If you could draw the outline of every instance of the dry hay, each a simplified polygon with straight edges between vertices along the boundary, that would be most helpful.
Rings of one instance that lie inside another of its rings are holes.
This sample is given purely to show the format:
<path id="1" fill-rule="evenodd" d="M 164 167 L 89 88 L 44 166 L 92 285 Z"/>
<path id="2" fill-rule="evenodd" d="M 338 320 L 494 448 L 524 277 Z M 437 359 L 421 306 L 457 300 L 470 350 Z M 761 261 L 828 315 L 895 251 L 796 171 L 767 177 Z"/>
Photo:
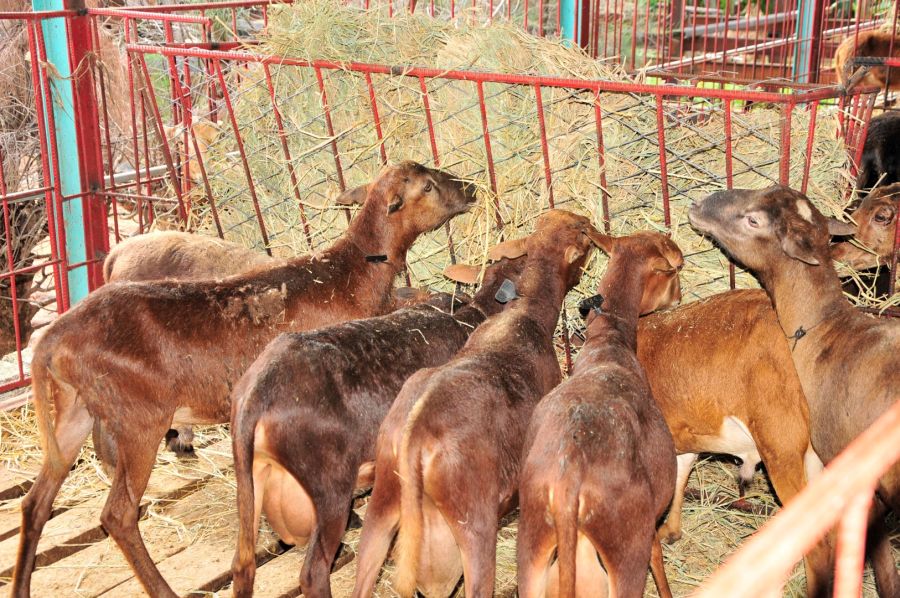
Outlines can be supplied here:
<path id="1" fill-rule="evenodd" d="M 331 143 L 336 142 L 347 187 L 369 181 L 381 168 L 379 143 L 365 76 L 348 70 L 322 70 L 335 136 L 328 134 L 315 72 L 312 68 L 272 64 L 271 75 L 298 184 L 292 185 L 262 67 L 252 64 L 241 70 L 232 98 L 259 204 L 274 254 L 286 256 L 324 247 L 346 228 L 346 215 L 329 201 L 338 193 L 339 183 Z M 362 11 L 327 0 L 316 0 L 271 11 L 269 31 L 255 52 L 279 57 L 485 70 L 502 73 L 553 74 L 576 78 L 628 80 L 624 72 L 553 40 L 535 38 L 502 23 L 486 27 L 405 14 L 391 19 L 379 11 Z M 485 83 L 483 89 L 498 193 L 492 194 L 476 85 L 472 82 L 428 79 L 428 97 L 441 166 L 473 182 L 481 191 L 477 208 L 451 223 L 452 251 L 459 259 L 482 264 L 487 249 L 500 239 L 527 234 L 535 217 L 549 205 L 535 92 L 531 86 Z M 691 201 L 726 186 L 724 115 L 721 105 L 696 98 L 677 102 L 667 98 L 663 108 L 673 237 L 689 257 L 682 277 L 687 301 L 728 289 L 728 261 L 690 228 L 685 217 Z M 613 234 L 625 234 L 636 229 L 665 230 L 654 95 L 601 93 L 606 178 Z M 600 224 L 602 187 L 592 92 L 544 87 L 541 91 L 555 206 L 587 214 Z M 810 130 L 810 112 L 800 107 L 791 115 L 790 184 L 800 188 L 805 161 L 811 161 L 808 195 L 825 214 L 840 214 L 849 178 L 836 105 L 822 103 L 814 130 Z M 374 74 L 370 77 L 377 96 L 384 151 L 390 160 L 411 159 L 433 164 L 423 99 L 417 78 Z M 734 187 L 759 187 L 778 182 L 782 112 L 779 107 L 735 102 L 732 107 Z M 221 136 L 210 146 L 206 164 L 225 237 L 262 248 L 262 239 L 231 125 L 223 123 Z M 408 259 L 413 284 L 449 288 L 439 272 L 452 260 L 443 229 L 417 242 Z M 567 302 L 569 312 L 578 298 L 594 289 L 606 258 L 600 255 L 588 267 L 588 275 Z M 215 232 L 208 202 L 200 201 L 191 218 L 200 231 Z M 738 271 L 737 286 L 756 286 L 751 276 Z M 296 195 L 308 221 L 309 237 L 305 235 Z M 811 157 L 805 154 L 810 133 L 814 136 Z"/>
<path id="2" fill-rule="evenodd" d="M 676 596 L 685 596 L 700 585 L 742 542 L 765 522 L 766 516 L 728 508 L 726 504 L 737 498 L 735 478 L 737 468 L 727 458 L 701 460 L 691 477 L 689 487 L 699 491 L 699 498 L 690 498 L 685 502 L 682 539 L 670 546 L 664 546 L 665 563 L 669 581 Z M 195 461 L 180 461 L 166 451 L 160 451 L 153 475 L 194 477 L 211 473 L 211 479 L 188 501 L 169 502 L 154 497 L 153 481 L 145 497 L 152 501 L 142 522 L 142 534 L 156 547 L 168 545 L 170 554 L 183 546 L 226 545 L 229 549 L 236 546 L 237 522 L 234 478 L 231 469 L 212 465 L 202 458 Z M 34 473 L 39 466 L 41 457 L 36 421 L 31 407 L 27 406 L 15 411 L 0 413 L 0 465 L 14 472 Z M 88 441 L 54 504 L 57 509 L 77 506 L 87 500 L 105 499 L 108 485 Z M 75 595 L 80 587 L 92 585 L 92 577 L 123 571 L 128 567 L 115 544 L 108 538 L 100 541 L 105 549 L 97 552 L 97 561 L 81 562 L 73 569 L 61 568 L 58 584 L 72 584 L 64 589 L 63 595 Z M 498 537 L 497 553 L 496 596 L 515 596 L 515 548 L 516 518 L 512 516 L 505 520 Z M 767 480 L 758 474 L 745 496 L 756 512 L 775 512 L 778 508 Z M 196 446 L 204 447 L 229 438 L 224 425 L 196 429 Z M 785 596 L 803 596 L 804 581 L 802 567 L 798 564 L 785 588 Z M 378 597 L 392 597 L 390 581 L 393 565 L 388 561 L 375 592 Z M 343 539 L 349 551 L 356 553 L 360 530 L 349 530 Z M 0 502 L 0 514 L 18 511 L 21 498 Z M 870 570 L 866 571 L 864 597 L 876 596 Z M 351 583 L 346 577 L 353 574 L 356 562 L 351 562 L 348 571 L 341 573 L 342 587 Z M 648 575 L 646 596 L 656 596 L 656 589 Z M 894 521 L 894 546 L 900 542 L 900 529 Z M 270 537 L 271 530 L 264 524 L 262 538 Z M 900 564 L 900 553 L 895 551 Z"/>

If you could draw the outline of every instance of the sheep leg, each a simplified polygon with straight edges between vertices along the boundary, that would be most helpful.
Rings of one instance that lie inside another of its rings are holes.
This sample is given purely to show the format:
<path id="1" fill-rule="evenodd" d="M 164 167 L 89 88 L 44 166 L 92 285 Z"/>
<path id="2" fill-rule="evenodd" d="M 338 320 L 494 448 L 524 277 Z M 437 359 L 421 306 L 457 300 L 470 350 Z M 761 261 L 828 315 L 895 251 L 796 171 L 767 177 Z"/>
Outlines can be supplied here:
<path id="1" fill-rule="evenodd" d="M 547 576 L 550 565 L 550 561 L 557 543 L 555 532 L 544 517 L 545 506 L 539 498 L 539 490 L 532 489 L 522 489 L 517 541 L 517 570 L 518 594 L 520 598 L 541 598 L 547 594 Z"/>
<path id="2" fill-rule="evenodd" d="M 461 553 L 464 574 L 465 596 L 476 598 L 489 598 L 493 595 L 496 565 L 497 519 L 496 510 L 488 500 L 468 511 L 469 521 L 464 525 L 458 525 L 462 521 L 457 514 L 450 514 L 453 520 L 448 519 Z"/>
<path id="3" fill-rule="evenodd" d="M 331 598 L 330 574 L 337 553 L 340 547 L 350 508 L 350 500 L 343 500 L 352 494 L 352 484 L 347 484 L 346 492 L 341 492 L 329 500 L 325 500 L 316 504 L 317 524 L 311 537 L 300 577 L 300 585 L 303 595 L 311 598 Z"/>
<path id="4" fill-rule="evenodd" d="M 890 535 L 884 520 L 887 509 L 882 501 L 876 496 L 870 515 L 870 521 L 868 547 L 869 558 L 873 569 L 878 595 L 883 598 L 895 598 L 900 596 L 900 581 L 892 550 Z"/>
<path id="5" fill-rule="evenodd" d="M 672 594 L 668 582 L 664 567 L 664 563 L 661 545 L 658 536 L 654 535 L 652 542 L 651 549 L 650 569 L 654 580 L 657 587 L 660 598 L 672 598 Z"/>
<path id="6" fill-rule="evenodd" d="M 682 512 L 685 490 L 692 468 L 698 457 L 697 453 L 686 453 L 677 456 L 677 474 L 674 494 L 667 519 L 658 532 L 659 538 L 668 544 L 673 543 L 682 537 Z"/>
<path id="7" fill-rule="evenodd" d="M 58 412 L 53 432 L 54 438 L 47 441 L 55 443 L 57 451 L 50 451 L 46 454 L 40 471 L 31 489 L 22 502 L 22 526 L 18 551 L 13 575 L 11 596 L 22 598 L 30 597 L 30 580 L 35 566 L 37 547 L 44 526 L 50 517 L 54 500 L 91 429 L 92 417 L 82 402 L 78 400 L 72 391 L 69 402 L 62 400 L 57 402 Z M 36 398 L 35 410 L 43 410 L 48 408 L 40 399 Z"/>
<path id="8" fill-rule="evenodd" d="M 146 591 L 152 596 L 175 597 L 175 594 L 157 569 L 141 537 L 138 526 L 139 512 L 139 503 L 148 483 L 157 452 L 158 440 L 164 436 L 169 422 L 145 422 L 141 423 L 142 429 L 133 431 L 131 443 L 119 444 L 118 461 L 111 489 L 101 516 L 101 523 L 120 548 Z"/>
<path id="9" fill-rule="evenodd" d="M 94 421 L 92 432 L 92 437 L 95 455 L 100 462 L 104 471 L 109 478 L 113 479 L 115 475 L 117 456 L 118 451 L 114 437 L 106 431 L 101 420 L 97 417 Z"/>
<path id="10" fill-rule="evenodd" d="M 367 598 L 373 594 L 381 568 L 386 559 L 392 542 L 397 533 L 400 519 L 400 484 L 398 476 L 393 471 L 394 467 L 380 469 L 376 468 L 376 480 L 368 506 L 361 534 L 358 552 L 357 576 L 352 595 L 353 598 Z"/>

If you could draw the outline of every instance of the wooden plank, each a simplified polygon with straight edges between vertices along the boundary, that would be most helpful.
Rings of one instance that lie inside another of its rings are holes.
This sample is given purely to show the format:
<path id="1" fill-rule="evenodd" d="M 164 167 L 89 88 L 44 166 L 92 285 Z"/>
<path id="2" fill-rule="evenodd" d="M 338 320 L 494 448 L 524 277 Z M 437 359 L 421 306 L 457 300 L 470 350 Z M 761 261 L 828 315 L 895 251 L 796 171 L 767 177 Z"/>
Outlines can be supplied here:
<path id="1" fill-rule="evenodd" d="M 255 578 L 253 594 L 255 598 L 294 598 L 300 595 L 299 582 L 300 571 L 306 554 L 306 547 L 300 548 L 295 547 L 258 567 Z M 219 598 L 232 598 L 234 594 L 230 585 L 217 594 Z M 340 594 L 332 592 L 334 596 L 345 596 L 350 594 Z"/>
<path id="2" fill-rule="evenodd" d="M 19 497 L 25 494 L 30 487 L 33 479 L 37 472 L 24 472 L 12 470 L 5 466 L 0 466 L 0 501 L 5 501 Z"/>
<path id="3" fill-rule="evenodd" d="M 32 596 L 95 596 L 109 590 L 133 577 L 133 572 L 121 551 L 112 539 L 107 537 L 95 542 L 86 548 L 47 566 L 38 568 L 33 575 L 31 588 Z M 141 534 L 154 561 L 158 562 L 185 549 L 185 545 L 175 533 L 160 533 L 160 530 L 142 521 L 140 525 Z"/>
<path id="4" fill-rule="evenodd" d="M 254 584 L 254 598 L 294 598 L 301 595 L 299 584 L 299 578 L 306 552 L 306 547 L 294 547 L 283 554 L 257 567 Z M 361 530 L 358 528 L 347 531 L 342 539 L 344 546 L 335 562 L 331 578 L 333 596 L 349 596 L 355 576 L 355 550 L 349 547 L 357 545 Z M 217 594 L 217 598 L 233 598 L 233 593 L 230 585 Z M 361 506 L 353 510 L 361 520 L 365 514 L 367 501 L 360 501 Z M 334 585 L 337 579 L 342 586 L 346 584 L 349 575 L 350 588 L 345 592 L 335 590 Z"/>
<path id="5" fill-rule="evenodd" d="M 104 491 L 97 496 L 76 505 L 49 520 L 44 529 L 38 549 L 37 566 L 50 564 L 81 550 L 106 535 L 100 525 L 99 517 L 108 494 Z M 224 439 L 205 449 L 197 449 L 198 457 L 194 462 L 182 462 L 173 464 L 176 471 L 157 468 L 152 477 L 146 494 L 141 504 L 145 508 L 153 498 L 157 500 L 171 500 L 192 491 L 230 463 L 231 441 Z M 0 577 L 11 575 L 19 540 L 18 535 L 14 535 L 0 542 Z M 165 454 L 164 459 L 175 459 Z"/>
<path id="6" fill-rule="evenodd" d="M 231 578 L 231 564 L 234 553 L 236 531 L 227 538 L 208 538 L 158 563 L 158 568 L 163 576 L 176 593 L 183 596 L 200 592 L 212 592 L 224 587 Z M 100 595 L 106 598 L 129 598 L 144 595 L 143 588 L 135 577 Z M 281 547 L 274 534 L 261 534 L 256 553 L 258 559 L 269 553 L 275 553 Z"/>
<path id="7" fill-rule="evenodd" d="M 118 546 L 108 537 L 74 554 L 48 566 L 37 569 L 32 578 L 32 596 L 72 595 L 96 596 L 112 589 L 133 577 L 133 573 Z M 217 505 L 224 501 L 234 501 L 233 488 L 228 480 L 220 479 L 205 485 L 200 489 L 170 503 L 154 508 L 153 515 L 142 520 L 139 525 L 142 537 L 152 558 L 158 563 L 188 548 L 191 540 L 183 532 L 190 528 L 198 519 L 209 517 L 210 505 Z M 220 536 L 228 536 L 221 541 L 231 540 L 231 534 L 236 534 L 237 520 L 224 531 L 229 533 L 218 532 Z M 183 522 L 184 528 L 178 525 Z"/>
<path id="8" fill-rule="evenodd" d="M 30 388 L 21 392 L 3 397 L 0 401 L 0 411 L 7 411 L 19 408 L 20 407 L 30 401 L 32 396 Z M 25 376 L 28 376 L 27 371 Z M 17 377 L 13 379 L 18 379 L 18 375 Z"/>

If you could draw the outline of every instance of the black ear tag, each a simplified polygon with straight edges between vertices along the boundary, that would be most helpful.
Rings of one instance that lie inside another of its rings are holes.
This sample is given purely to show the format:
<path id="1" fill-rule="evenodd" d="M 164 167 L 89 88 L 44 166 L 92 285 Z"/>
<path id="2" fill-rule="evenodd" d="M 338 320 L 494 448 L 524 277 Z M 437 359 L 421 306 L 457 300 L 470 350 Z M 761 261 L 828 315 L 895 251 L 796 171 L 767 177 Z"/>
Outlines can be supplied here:
<path id="1" fill-rule="evenodd" d="M 601 308 L 604 298 L 598 294 L 584 299 L 578 304 L 579 313 L 582 318 L 586 318 L 590 311 L 594 310 L 597 314 L 601 314 Z"/>
<path id="2" fill-rule="evenodd" d="M 518 298 L 515 283 L 509 279 L 504 279 L 495 296 L 495 300 L 502 304 L 506 304 L 510 301 Z"/>

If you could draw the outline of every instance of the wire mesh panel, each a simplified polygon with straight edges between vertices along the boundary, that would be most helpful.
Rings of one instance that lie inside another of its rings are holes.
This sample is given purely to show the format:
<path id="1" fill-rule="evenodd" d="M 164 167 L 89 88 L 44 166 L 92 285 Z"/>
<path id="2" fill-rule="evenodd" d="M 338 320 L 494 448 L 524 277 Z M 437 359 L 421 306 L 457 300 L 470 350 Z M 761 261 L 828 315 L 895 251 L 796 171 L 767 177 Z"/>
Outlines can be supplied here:
<path id="1" fill-rule="evenodd" d="M 411 159 L 448 169 L 481 189 L 479 209 L 416 245 L 408 261 L 412 284 L 443 287 L 440 271 L 455 258 L 481 263 L 491 243 L 526 232 L 539 212 L 552 205 L 592 215 L 597 223 L 618 234 L 646 228 L 670 231 L 688 255 L 683 277 L 687 298 L 701 297 L 735 286 L 755 285 L 749 275 L 731 270 L 726 260 L 686 224 L 691 201 L 719 188 L 785 183 L 803 189 L 827 213 L 840 213 L 850 176 L 847 143 L 866 120 L 872 97 L 857 94 L 838 100 L 832 88 L 788 94 L 564 79 L 466 71 L 298 60 L 290 57 L 129 44 L 135 68 L 144 71 L 161 58 L 207 62 L 205 90 L 218 83 L 215 116 L 217 133 L 201 155 L 191 192 L 181 196 L 192 229 L 221 236 L 285 257 L 321 248 L 338 236 L 347 224 L 347 212 L 330 201 L 338 192 L 371 180 L 386 161 Z M 579 294 L 591 294 L 603 267 L 589 269 Z"/>
<path id="2" fill-rule="evenodd" d="M 384 7 L 392 14 L 411 9 L 437 17 L 485 23 L 503 20 L 514 23 L 535 35 L 564 36 L 574 40 L 592 56 L 620 61 L 629 70 L 648 68 L 681 75 L 720 74 L 746 81 L 777 78 L 801 82 L 834 80 L 832 59 L 840 42 L 847 37 L 878 28 L 895 29 L 896 0 L 875 0 L 871 2 L 798 2 L 791 0 L 579 0 L 569 9 L 559 0 L 428 0 L 405 2 L 397 0 L 350 0 L 349 4 L 367 8 Z M 567 10 L 574 10 L 568 26 L 564 24 Z"/>
<path id="3" fill-rule="evenodd" d="M 42 19 L 26 13 L 0 13 L 0 28 L 2 60 L 0 75 L 4 91 L 0 104 L 0 202 L 2 206 L 2 265 L 0 269 L 0 348 L 3 356 L 0 360 L 0 393 L 27 384 L 31 352 L 29 342 L 34 328 L 45 325 L 53 315 L 67 308 L 66 254 L 62 227 L 63 207 L 58 181 L 57 149 L 53 138 L 46 134 L 46 125 L 53 126 L 53 114 L 39 98 L 50 95 L 51 85 L 66 85 L 51 78 L 53 74 L 48 66 Z"/>

